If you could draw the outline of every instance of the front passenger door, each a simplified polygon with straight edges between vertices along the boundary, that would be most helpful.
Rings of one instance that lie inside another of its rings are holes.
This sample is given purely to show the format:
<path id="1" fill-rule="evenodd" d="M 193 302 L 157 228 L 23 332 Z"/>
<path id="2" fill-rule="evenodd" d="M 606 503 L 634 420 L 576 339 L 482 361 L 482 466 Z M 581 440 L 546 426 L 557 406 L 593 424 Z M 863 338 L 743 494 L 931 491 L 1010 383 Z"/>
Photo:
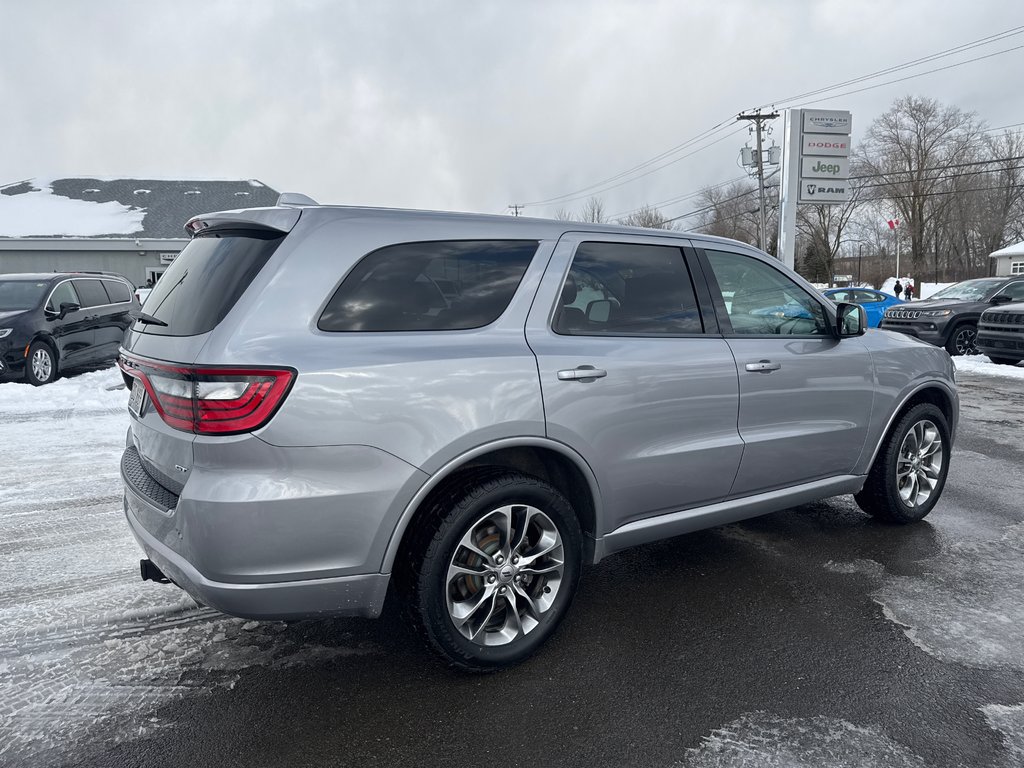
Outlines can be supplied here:
<path id="1" fill-rule="evenodd" d="M 736 358 L 740 384 L 739 431 L 745 447 L 731 495 L 743 496 L 853 472 L 865 441 L 873 402 L 873 367 L 869 352 L 858 337 L 837 339 L 830 330 L 831 318 L 821 301 L 765 258 L 738 252 L 707 249 L 701 253 L 725 337 Z"/>
<path id="2" fill-rule="evenodd" d="M 82 308 L 68 313 L 62 318 L 58 317 L 62 304 L 73 304 L 81 306 L 82 301 L 69 279 L 58 284 L 52 291 L 45 306 L 46 317 L 48 322 L 47 330 L 56 344 L 59 363 L 61 367 L 76 365 L 86 359 L 92 348 L 95 336 L 91 321 L 86 319 L 89 312 Z"/>

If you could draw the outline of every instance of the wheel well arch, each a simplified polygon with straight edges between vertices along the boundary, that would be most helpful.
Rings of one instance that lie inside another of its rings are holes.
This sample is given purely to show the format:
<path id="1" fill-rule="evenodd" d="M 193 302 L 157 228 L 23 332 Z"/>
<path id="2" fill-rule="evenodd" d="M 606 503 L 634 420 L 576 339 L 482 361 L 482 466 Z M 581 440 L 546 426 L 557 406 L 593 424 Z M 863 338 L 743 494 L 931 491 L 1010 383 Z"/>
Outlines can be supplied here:
<path id="1" fill-rule="evenodd" d="M 581 457 L 566 446 L 549 440 L 542 443 L 512 440 L 481 447 L 449 463 L 431 477 L 409 504 L 401 517 L 385 554 L 382 571 L 386 573 L 392 570 L 396 555 L 407 540 L 426 518 L 437 499 L 449 493 L 461 483 L 470 481 L 473 476 L 487 471 L 502 470 L 516 471 L 544 480 L 560 491 L 570 501 L 584 535 L 585 548 L 584 557 L 591 560 L 593 556 L 593 541 L 598 535 L 601 506 L 598 485 L 591 469 Z"/>
<path id="2" fill-rule="evenodd" d="M 922 386 L 910 393 L 894 411 L 884 429 L 873 451 L 866 469 L 870 470 L 899 419 L 912 408 L 922 403 L 929 403 L 935 405 L 945 417 L 951 433 L 951 438 L 955 434 L 956 424 L 953 395 L 944 387 L 936 383 L 930 383 Z"/>

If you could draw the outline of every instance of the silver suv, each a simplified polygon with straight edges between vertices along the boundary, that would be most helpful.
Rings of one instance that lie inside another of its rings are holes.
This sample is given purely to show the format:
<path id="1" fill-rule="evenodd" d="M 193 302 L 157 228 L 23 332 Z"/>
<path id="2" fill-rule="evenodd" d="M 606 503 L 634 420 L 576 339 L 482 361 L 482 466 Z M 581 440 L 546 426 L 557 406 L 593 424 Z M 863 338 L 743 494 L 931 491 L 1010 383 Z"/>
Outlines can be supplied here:
<path id="1" fill-rule="evenodd" d="M 142 577 L 176 584 L 204 603 L 236 616 L 269 619 L 338 615 L 379 616 L 390 584 L 431 646 L 453 665 L 489 671 L 522 661 L 550 636 L 569 608 L 583 566 L 632 546 L 851 492 L 864 511 L 890 522 L 920 521 L 934 507 L 944 487 L 959 407 L 951 360 L 946 351 L 900 334 L 869 331 L 861 307 L 831 303 L 779 262 L 738 242 L 700 235 L 505 217 L 310 205 L 213 213 L 188 222 L 191 241 L 160 280 L 126 339 L 119 362 L 131 386 L 131 424 L 122 461 L 127 521 L 145 552 Z"/>

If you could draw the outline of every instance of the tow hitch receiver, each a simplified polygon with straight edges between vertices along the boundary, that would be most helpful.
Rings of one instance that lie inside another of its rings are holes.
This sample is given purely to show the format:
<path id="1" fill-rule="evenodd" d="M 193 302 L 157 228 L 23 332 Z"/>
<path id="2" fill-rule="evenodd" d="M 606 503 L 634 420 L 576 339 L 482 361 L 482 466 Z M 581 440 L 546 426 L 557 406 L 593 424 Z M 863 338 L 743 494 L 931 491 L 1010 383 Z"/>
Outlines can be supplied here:
<path id="1" fill-rule="evenodd" d="M 148 580 L 163 584 L 171 583 L 170 579 L 166 577 L 158 567 L 150 559 L 142 559 L 140 562 L 140 573 L 143 581 Z"/>

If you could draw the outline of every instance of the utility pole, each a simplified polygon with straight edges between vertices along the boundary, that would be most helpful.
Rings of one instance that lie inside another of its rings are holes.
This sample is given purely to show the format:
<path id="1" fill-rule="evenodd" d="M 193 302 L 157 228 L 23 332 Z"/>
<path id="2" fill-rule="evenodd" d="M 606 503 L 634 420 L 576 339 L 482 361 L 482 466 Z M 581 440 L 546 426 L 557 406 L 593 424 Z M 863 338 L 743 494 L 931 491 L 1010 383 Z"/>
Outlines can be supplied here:
<path id="1" fill-rule="evenodd" d="M 514 217 L 519 217 L 522 210 L 525 206 L 521 204 L 510 204 L 507 208 L 512 209 Z"/>
<path id="2" fill-rule="evenodd" d="M 763 115 L 759 109 L 754 112 L 737 115 L 737 120 L 744 120 L 754 122 L 756 127 L 756 160 L 759 189 L 759 248 L 765 249 L 767 240 L 766 223 L 766 210 L 764 176 L 764 163 L 762 151 L 762 122 L 769 120 L 773 120 L 779 117 L 779 112 L 773 112 Z"/>

